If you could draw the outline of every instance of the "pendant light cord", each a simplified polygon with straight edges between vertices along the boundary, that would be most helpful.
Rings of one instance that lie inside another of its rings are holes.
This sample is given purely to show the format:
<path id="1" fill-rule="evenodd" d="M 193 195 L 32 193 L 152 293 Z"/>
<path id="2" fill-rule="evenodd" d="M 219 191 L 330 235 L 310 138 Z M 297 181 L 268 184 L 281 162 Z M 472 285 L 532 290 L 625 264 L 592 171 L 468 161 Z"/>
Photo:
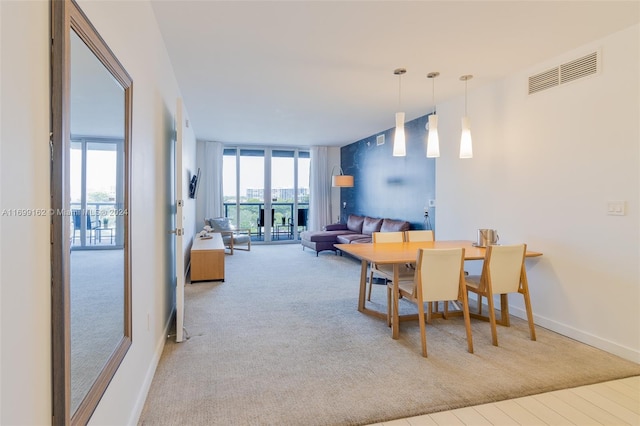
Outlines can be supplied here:
<path id="1" fill-rule="evenodd" d="M 465 79 L 465 116 L 467 116 L 467 87 L 468 81 L 469 80 Z"/>
<path id="2" fill-rule="evenodd" d="M 433 113 L 436 114 L 436 110 L 435 95 L 435 78 L 432 78 L 432 95 L 433 109 Z"/>
<path id="3" fill-rule="evenodd" d="M 402 107 L 401 93 L 402 93 L 401 83 L 401 79 L 403 74 L 406 73 L 406 69 L 402 68 L 398 68 L 394 70 L 394 74 L 398 76 L 398 111 L 402 112 L 401 111 Z"/>
<path id="4" fill-rule="evenodd" d="M 401 100 L 401 82 L 402 74 L 399 74 L 398 79 L 398 84 L 399 88 L 398 93 L 398 111 L 401 111 L 402 107 Z"/>

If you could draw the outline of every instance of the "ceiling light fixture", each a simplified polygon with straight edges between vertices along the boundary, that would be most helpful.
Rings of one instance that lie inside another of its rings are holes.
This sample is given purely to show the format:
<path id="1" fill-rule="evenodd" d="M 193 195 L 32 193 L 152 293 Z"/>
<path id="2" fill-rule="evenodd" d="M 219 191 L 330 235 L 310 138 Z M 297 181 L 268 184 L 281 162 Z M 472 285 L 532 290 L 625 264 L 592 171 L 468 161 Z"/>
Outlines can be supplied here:
<path id="1" fill-rule="evenodd" d="M 438 131 L 437 127 L 438 123 L 438 118 L 436 114 L 435 93 L 435 78 L 439 76 L 439 72 L 429 72 L 426 77 L 432 80 L 432 99 L 434 107 L 433 112 L 428 118 L 428 122 L 426 126 L 428 133 L 426 155 L 429 158 L 440 157 L 439 142 Z"/>
<path id="2" fill-rule="evenodd" d="M 405 112 L 397 112 L 395 115 L 396 125 L 393 148 L 393 156 L 406 156 L 406 145 L 404 127 Z M 398 76 L 399 91 L 398 102 L 398 110 L 401 110 L 401 76 L 406 73 L 406 69 L 402 68 L 394 69 L 394 74 Z"/>
<path id="3" fill-rule="evenodd" d="M 460 77 L 460 80 L 465 82 L 465 110 L 464 115 L 462 118 L 462 128 L 460 145 L 460 149 L 459 158 L 473 158 L 472 141 L 470 130 L 470 120 L 467 114 L 467 81 L 474 77 L 471 75 L 464 75 Z"/>

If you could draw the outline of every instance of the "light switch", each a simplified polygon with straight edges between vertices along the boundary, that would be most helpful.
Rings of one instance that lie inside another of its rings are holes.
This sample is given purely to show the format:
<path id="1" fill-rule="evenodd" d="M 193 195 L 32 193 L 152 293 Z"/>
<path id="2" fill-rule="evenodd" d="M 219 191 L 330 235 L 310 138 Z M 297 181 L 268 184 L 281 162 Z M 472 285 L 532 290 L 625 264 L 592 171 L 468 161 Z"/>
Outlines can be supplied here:
<path id="1" fill-rule="evenodd" d="M 607 214 L 610 215 L 615 215 L 624 216 L 626 213 L 625 208 L 626 202 L 624 201 L 609 201 L 607 204 Z"/>

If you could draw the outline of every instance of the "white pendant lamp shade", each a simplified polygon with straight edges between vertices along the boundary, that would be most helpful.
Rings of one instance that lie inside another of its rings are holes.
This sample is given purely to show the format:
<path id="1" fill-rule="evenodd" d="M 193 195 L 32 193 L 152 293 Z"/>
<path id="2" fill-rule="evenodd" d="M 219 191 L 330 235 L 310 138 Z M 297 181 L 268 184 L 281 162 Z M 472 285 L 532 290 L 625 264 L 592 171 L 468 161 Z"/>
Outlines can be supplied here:
<path id="1" fill-rule="evenodd" d="M 427 78 L 431 79 L 432 83 L 432 99 L 434 107 L 434 112 L 428 117 L 427 132 L 428 130 L 427 144 L 426 157 L 431 158 L 435 158 L 440 157 L 439 143 L 438 128 L 437 130 L 438 123 L 438 119 L 435 108 L 435 78 L 439 76 L 440 72 L 431 72 L 427 74 Z"/>
<path id="2" fill-rule="evenodd" d="M 467 83 L 469 79 L 474 77 L 471 75 L 464 75 L 460 77 L 460 80 L 465 82 L 465 102 L 464 115 L 462 119 L 462 128 L 460 146 L 460 150 L 459 157 L 462 159 L 469 158 L 473 158 L 472 141 L 470 129 L 470 120 L 467 114 Z"/>
<path id="3" fill-rule="evenodd" d="M 406 144 L 404 128 L 405 112 L 399 112 L 395 114 L 396 120 L 396 126 L 394 139 L 393 150 L 393 156 L 406 156 Z"/>
<path id="4" fill-rule="evenodd" d="M 473 158 L 472 141 L 470 129 L 470 118 L 466 116 L 462 118 L 462 129 L 460 145 L 460 150 L 459 157 L 463 159 L 466 158 Z"/>
<path id="5" fill-rule="evenodd" d="M 406 144 L 404 127 L 405 117 L 405 112 L 397 112 L 395 115 L 396 126 L 395 131 L 392 155 L 396 157 L 402 156 L 406 156 Z M 394 74 L 398 76 L 398 110 L 401 110 L 402 105 L 401 98 L 401 76 L 406 73 L 406 69 L 402 68 L 398 68 L 394 70 Z"/>
<path id="6" fill-rule="evenodd" d="M 440 157 L 439 142 L 438 131 L 437 126 L 438 122 L 438 118 L 436 114 L 431 114 L 428 118 L 428 130 L 427 147 L 426 156 L 429 158 L 433 158 Z"/>

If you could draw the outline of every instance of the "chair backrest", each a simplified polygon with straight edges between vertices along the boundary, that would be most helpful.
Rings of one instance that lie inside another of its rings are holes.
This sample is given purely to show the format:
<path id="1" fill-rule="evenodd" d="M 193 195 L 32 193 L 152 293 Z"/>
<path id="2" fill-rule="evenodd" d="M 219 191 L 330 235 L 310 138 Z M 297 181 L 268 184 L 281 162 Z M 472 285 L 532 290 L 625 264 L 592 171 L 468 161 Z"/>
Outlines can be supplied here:
<path id="1" fill-rule="evenodd" d="M 264 216 L 265 218 L 265 212 L 263 208 L 261 208 L 259 214 L 258 222 L 257 225 L 261 227 L 265 226 L 265 221 Z M 271 210 L 271 226 L 274 226 L 274 217 L 275 219 L 274 212 L 275 214 L 273 207 Z"/>
<path id="2" fill-rule="evenodd" d="M 404 242 L 404 232 L 400 231 L 395 232 L 372 232 L 372 241 L 375 245 L 375 243 L 391 243 Z"/>
<path id="3" fill-rule="evenodd" d="M 80 210 L 72 210 L 73 221 L 74 229 L 78 229 L 78 231 L 81 227 L 81 221 L 82 211 Z M 89 214 L 85 214 L 86 218 L 86 229 L 90 230 L 91 229 L 92 229 L 91 219 L 91 215 Z"/>
<path id="4" fill-rule="evenodd" d="M 485 281 L 490 275 L 492 294 L 502 294 L 516 292 L 520 289 L 521 273 L 523 267 L 526 249 L 526 244 L 519 244 L 517 245 L 510 245 L 498 246 L 496 245 L 488 246 L 483 267 L 483 272 Z"/>
<path id="5" fill-rule="evenodd" d="M 234 228 L 231 223 L 229 218 L 223 217 L 219 217 L 217 218 L 213 218 L 209 219 L 209 224 L 213 230 L 215 232 L 228 231 L 232 231 Z"/>
<path id="6" fill-rule="evenodd" d="M 454 248 L 452 249 L 419 249 L 416 265 L 415 284 L 415 293 L 414 295 L 417 299 L 420 291 L 422 294 L 422 302 L 435 301 L 442 301 L 457 300 L 461 289 L 461 285 L 464 281 L 464 248 Z"/>
<path id="7" fill-rule="evenodd" d="M 298 226 L 302 226 L 306 227 L 307 225 L 308 209 L 304 208 L 306 209 L 298 209 L 297 212 L 297 220 Z"/>
<path id="8" fill-rule="evenodd" d="M 434 241 L 434 232 L 431 230 L 410 230 L 405 232 L 405 238 L 407 242 Z"/>

